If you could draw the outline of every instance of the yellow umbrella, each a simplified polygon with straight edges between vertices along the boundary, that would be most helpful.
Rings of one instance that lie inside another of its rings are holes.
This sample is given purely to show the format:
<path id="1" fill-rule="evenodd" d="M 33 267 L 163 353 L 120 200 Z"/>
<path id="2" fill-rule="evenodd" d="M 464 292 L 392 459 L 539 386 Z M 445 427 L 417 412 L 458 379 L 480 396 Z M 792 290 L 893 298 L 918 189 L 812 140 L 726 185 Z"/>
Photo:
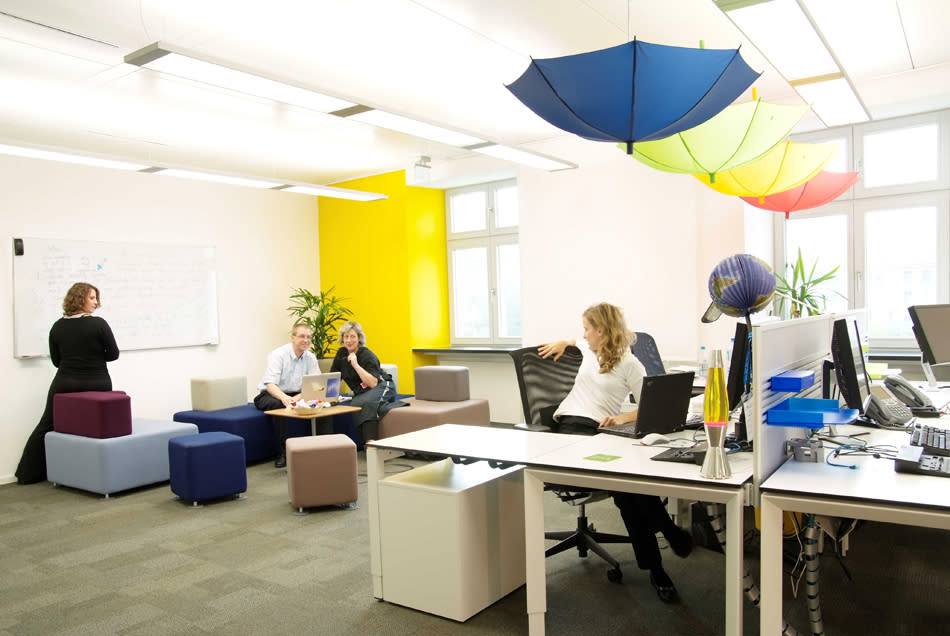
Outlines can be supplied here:
<path id="1" fill-rule="evenodd" d="M 634 143 L 632 155 L 644 164 L 662 171 L 690 174 L 708 174 L 714 183 L 716 173 L 734 169 L 754 162 L 781 143 L 809 108 L 809 105 L 779 105 L 756 99 L 728 107 L 704 123 L 674 135 L 659 140 Z"/>
<path id="2" fill-rule="evenodd" d="M 763 197 L 793 188 L 807 181 L 820 172 L 837 152 L 838 147 L 836 143 L 817 144 L 786 142 L 778 145 L 756 162 L 731 170 L 716 173 L 715 182 L 706 174 L 694 174 L 695 177 L 713 189 L 724 194 L 745 197 Z"/>

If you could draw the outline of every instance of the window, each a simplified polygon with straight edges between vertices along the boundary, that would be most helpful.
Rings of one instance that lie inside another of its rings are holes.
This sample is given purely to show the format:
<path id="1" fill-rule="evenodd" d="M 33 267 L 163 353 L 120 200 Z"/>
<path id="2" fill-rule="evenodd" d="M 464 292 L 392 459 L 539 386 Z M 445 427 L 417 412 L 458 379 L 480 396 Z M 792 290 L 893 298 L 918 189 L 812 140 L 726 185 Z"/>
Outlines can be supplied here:
<path id="1" fill-rule="evenodd" d="M 449 275 L 451 344 L 519 344 L 521 336 L 520 273 L 518 190 L 515 181 L 504 181 L 450 190 L 446 193 L 448 271 Z"/>
<path id="2" fill-rule="evenodd" d="M 849 294 L 848 284 L 849 276 L 849 218 L 844 212 L 820 216 L 802 217 L 795 215 L 791 217 L 786 227 L 786 247 L 787 261 L 794 263 L 797 258 L 798 249 L 801 249 L 806 276 L 810 274 L 814 266 L 814 276 L 821 276 L 837 267 L 834 278 L 820 287 L 819 291 L 825 298 L 825 305 L 819 310 L 831 312 L 847 310 Z"/>
<path id="3" fill-rule="evenodd" d="M 861 174 L 853 191 L 822 207 L 796 213 L 776 227 L 774 251 L 777 263 L 793 261 L 800 246 L 807 267 L 818 258 L 816 273 L 823 273 L 837 264 L 840 268 L 833 286 L 828 287 L 828 311 L 867 307 L 870 345 L 877 349 L 916 349 L 907 307 L 914 304 L 950 303 L 950 226 L 947 219 L 950 208 L 950 177 L 946 162 L 950 152 L 950 110 L 917 116 L 865 124 L 795 137 L 795 141 L 840 143 L 847 161 L 825 169 L 839 171 L 852 164 Z M 849 300 L 832 300 L 833 292 L 841 293 Z"/>
<path id="4" fill-rule="evenodd" d="M 877 348 L 912 348 L 916 346 L 907 307 L 914 304 L 948 303 L 946 246 L 941 253 L 940 245 L 946 245 L 947 194 L 922 193 L 917 195 L 903 195 L 855 201 L 855 219 L 861 228 L 859 244 L 856 236 L 856 259 L 865 273 L 863 287 L 856 290 L 854 307 L 867 307 L 869 337 Z"/>

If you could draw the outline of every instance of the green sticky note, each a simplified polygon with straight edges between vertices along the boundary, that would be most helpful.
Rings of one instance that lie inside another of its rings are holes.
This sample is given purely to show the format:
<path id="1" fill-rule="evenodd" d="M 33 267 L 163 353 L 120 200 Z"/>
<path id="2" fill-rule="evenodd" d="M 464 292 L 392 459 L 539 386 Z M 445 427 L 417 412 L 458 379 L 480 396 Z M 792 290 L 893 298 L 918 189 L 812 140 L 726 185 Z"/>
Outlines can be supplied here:
<path id="1" fill-rule="evenodd" d="M 592 461 L 607 462 L 612 461 L 620 458 L 620 456 L 610 455 L 599 453 L 583 458 Z"/>

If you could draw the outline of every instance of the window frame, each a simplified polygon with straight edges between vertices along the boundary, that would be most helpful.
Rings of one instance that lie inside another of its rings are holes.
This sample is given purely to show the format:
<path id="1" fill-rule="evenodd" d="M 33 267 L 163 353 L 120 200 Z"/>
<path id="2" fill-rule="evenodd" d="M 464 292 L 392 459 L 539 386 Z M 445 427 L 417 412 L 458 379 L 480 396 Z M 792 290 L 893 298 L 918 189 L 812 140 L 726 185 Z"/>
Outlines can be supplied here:
<path id="1" fill-rule="evenodd" d="M 934 205 L 937 209 L 936 232 L 937 266 L 936 295 L 938 304 L 950 302 L 950 191 L 950 109 L 928 113 L 843 127 L 792 136 L 793 141 L 819 143 L 842 138 L 846 140 L 848 165 L 860 175 L 857 183 L 835 200 L 818 208 L 793 213 L 790 220 L 844 214 L 848 220 L 848 304 L 851 309 L 866 307 L 867 298 L 866 275 L 869 256 L 866 252 L 865 220 L 868 213 L 893 208 L 927 206 Z M 929 124 L 937 123 L 939 127 L 937 180 L 923 182 L 868 188 L 864 185 L 862 172 L 864 139 L 868 134 Z M 776 220 L 773 226 L 773 252 L 777 269 L 782 268 L 788 259 L 786 240 L 786 219 Z M 917 349 L 916 341 L 912 336 L 908 338 L 874 338 L 868 343 L 876 350 L 904 351 Z"/>
<path id="2" fill-rule="evenodd" d="M 854 287 L 854 301 L 848 301 L 851 308 L 867 306 L 867 272 L 869 256 L 866 252 L 865 220 L 867 215 L 873 212 L 897 208 L 932 206 L 936 207 L 936 253 L 937 257 L 936 270 L 936 303 L 950 303 L 950 258 L 947 253 L 950 242 L 948 235 L 948 210 L 950 210 L 950 193 L 932 191 L 882 197 L 874 197 L 855 200 L 852 215 L 852 263 L 861 269 L 852 274 L 852 283 Z M 875 338 L 869 341 L 875 349 L 896 350 L 914 349 L 918 346 L 915 338 L 911 336 L 907 338 Z"/>
<path id="3" fill-rule="evenodd" d="M 500 337 L 499 332 L 500 318 L 499 313 L 497 248 L 502 245 L 518 245 L 520 255 L 519 225 L 498 228 L 495 223 L 495 194 L 498 190 L 518 186 L 515 178 L 498 181 L 450 189 L 446 189 L 446 228 L 447 264 L 449 295 L 450 346 L 495 345 L 520 345 L 522 337 Z M 487 251 L 489 328 L 489 336 L 484 338 L 459 337 L 457 328 L 455 306 L 455 279 L 453 251 L 459 249 L 469 249 L 475 247 L 482 247 Z M 486 191 L 485 229 L 462 232 L 452 232 L 452 197 L 474 191 Z"/>
<path id="4" fill-rule="evenodd" d="M 950 174 L 947 163 L 947 153 L 950 146 L 950 110 L 947 110 L 873 122 L 854 126 L 852 139 L 853 153 L 852 170 L 859 171 L 859 178 L 853 189 L 855 199 L 913 193 L 924 191 L 950 188 Z M 938 127 L 937 177 L 935 180 L 876 187 L 866 187 L 864 180 L 864 142 L 866 136 L 876 133 L 917 127 L 935 123 Z"/>

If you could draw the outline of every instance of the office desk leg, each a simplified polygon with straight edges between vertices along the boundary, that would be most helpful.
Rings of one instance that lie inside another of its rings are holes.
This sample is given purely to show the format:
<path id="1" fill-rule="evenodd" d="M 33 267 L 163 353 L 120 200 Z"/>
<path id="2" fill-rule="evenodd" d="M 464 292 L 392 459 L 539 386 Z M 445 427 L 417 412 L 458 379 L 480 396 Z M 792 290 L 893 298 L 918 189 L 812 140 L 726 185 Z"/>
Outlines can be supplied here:
<path id="1" fill-rule="evenodd" d="M 782 509 L 770 500 L 767 494 L 763 494 L 761 498 L 760 516 L 761 530 L 761 569 L 760 634 L 764 636 L 778 636 L 781 632 L 783 624 L 783 592 L 782 571 L 783 567 L 782 544 Z"/>
<path id="2" fill-rule="evenodd" d="M 546 589 L 543 482 L 532 474 L 531 470 L 524 470 L 523 474 L 524 492 L 525 532 L 526 592 L 529 636 L 543 636 L 545 631 Z"/>
<path id="3" fill-rule="evenodd" d="M 743 628 L 743 580 L 744 572 L 743 565 L 744 561 L 743 556 L 744 549 L 743 504 L 741 495 L 732 498 L 726 502 L 726 533 L 727 541 L 725 559 L 725 596 L 726 602 L 725 609 L 726 629 L 725 633 L 741 635 Z"/>
<path id="4" fill-rule="evenodd" d="M 380 534 L 380 525 L 378 505 L 378 481 L 385 476 L 384 461 L 403 455 L 402 451 L 383 449 L 367 446 L 366 451 L 367 479 L 367 486 L 369 505 L 369 517 L 371 572 L 373 584 L 373 596 L 378 599 L 383 599 L 383 581 Z"/>

